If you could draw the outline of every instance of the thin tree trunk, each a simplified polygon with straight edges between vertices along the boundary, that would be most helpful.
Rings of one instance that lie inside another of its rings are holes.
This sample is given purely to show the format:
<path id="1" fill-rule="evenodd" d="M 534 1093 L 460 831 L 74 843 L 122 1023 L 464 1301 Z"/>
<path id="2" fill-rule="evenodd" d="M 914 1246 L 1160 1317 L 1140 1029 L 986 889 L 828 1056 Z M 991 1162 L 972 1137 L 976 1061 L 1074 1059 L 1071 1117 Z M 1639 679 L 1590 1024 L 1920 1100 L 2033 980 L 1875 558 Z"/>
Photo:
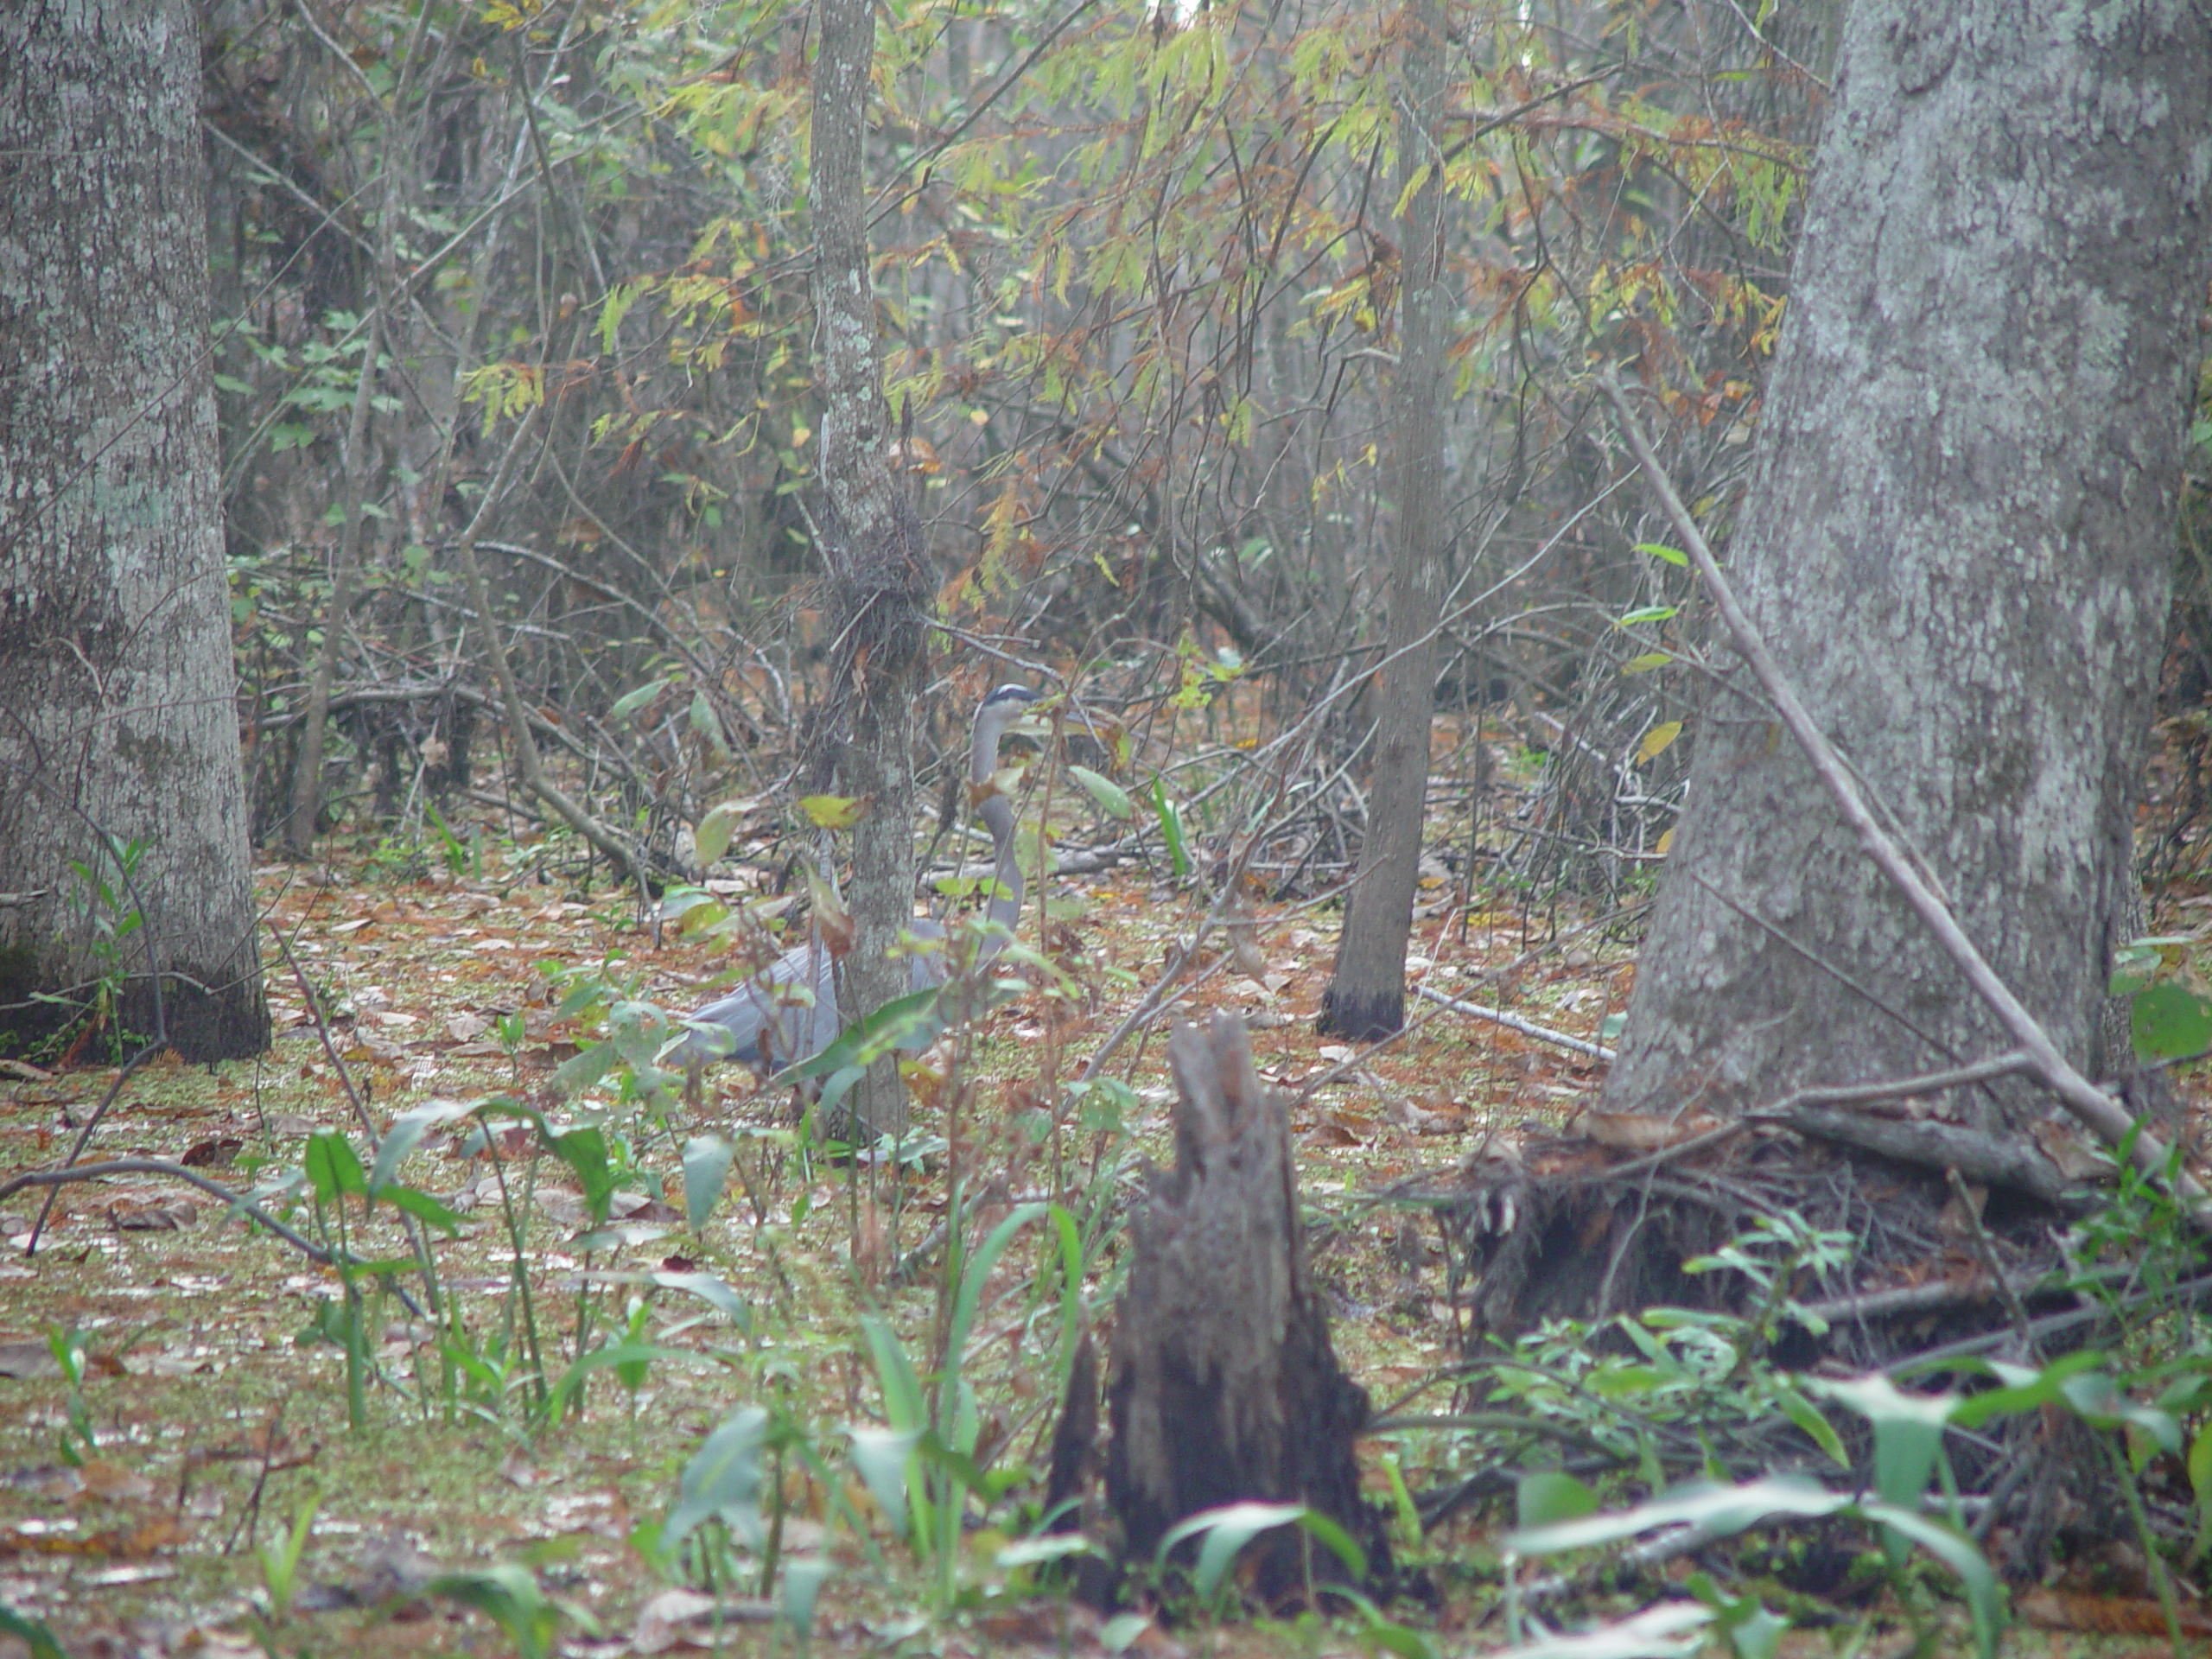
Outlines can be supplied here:
<path id="1" fill-rule="evenodd" d="M 158 969 L 168 1041 L 189 1059 L 257 1053 L 267 1041 L 240 765 L 207 335 L 208 288 L 197 21 L 182 0 L 83 2 L 0 11 L 0 1047 L 50 1030 L 54 1013 L 34 992 L 83 995 L 96 981 L 124 981 L 118 1013 L 126 1030 L 152 1033 Z M 122 882 L 104 844 L 143 847 L 131 882 Z"/>
<path id="2" fill-rule="evenodd" d="M 1389 588 L 1388 664 L 1382 671 L 1367 823 L 1339 947 L 1318 1024 L 1323 1033 L 1363 1039 L 1389 1034 L 1403 1024 L 1403 969 L 1420 853 L 1429 764 L 1434 671 L 1434 629 L 1442 603 L 1444 343 L 1450 299 L 1440 267 L 1441 157 L 1434 136 L 1443 109 L 1446 41 L 1441 0 L 1410 0 L 1400 22 L 1400 76 L 1405 92 L 1396 194 L 1402 204 L 1398 359 L 1393 379 L 1393 527 Z"/>
<path id="3" fill-rule="evenodd" d="M 1925 861 L 1969 936 L 2075 1067 L 2094 1063 L 2111 924 L 2129 881 L 2132 810 L 2160 654 L 2185 423 L 2212 240 L 2212 20 L 2186 4 L 2141 0 L 2093 19 L 2044 0 L 2025 10 L 1986 0 L 1937 10 L 1900 0 L 1865 0 L 1846 22 L 1836 102 L 1822 140 L 1751 490 L 1729 559 L 1745 606 L 1804 703 Z M 1740 1109 L 1803 1084 L 1858 1084 L 1984 1058 L 2011 1042 L 1878 872 L 1739 669 L 1707 702 L 1686 817 L 1664 880 L 1607 1099 L 1612 1109 Z M 2028 1083 L 1980 1084 L 1962 1105 L 2015 1126 L 2041 1103 Z"/>
<path id="4" fill-rule="evenodd" d="M 900 932 L 912 925 L 914 883 L 913 705 L 921 688 L 924 607 L 931 588 L 916 527 L 885 457 L 887 415 L 876 357 L 875 303 L 867 246 L 865 142 L 874 29 L 872 0 L 819 0 L 819 52 L 813 69 L 810 201 L 817 251 L 811 284 L 817 316 L 823 405 L 820 463 L 827 506 L 821 525 L 838 621 L 836 690 L 828 740 L 836 744 L 842 788 L 869 803 L 855 832 L 852 912 L 856 926 L 855 946 L 838 967 L 840 1007 L 854 1020 L 910 989 L 908 963 L 890 953 Z M 908 1102 L 893 1058 L 880 1060 L 848 1098 L 856 1127 L 867 1136 L 904 1132 Z"/>
<path id="5" fill-rule="evenodd" d="M 341 537 L 334 563 L 331 598 L 326 614 L 324 637 L 315 658 L 294 773 L 285 842 L 291 855 L 303 858 L 312 852 L 321 804 L 321 772 L 329 700 L 356 588 L 360 552 L 370 415 L 377 378 L 376 365 L 384 335 L 382 315 L 372 321 L 349 420 L 344 459 Z"/>

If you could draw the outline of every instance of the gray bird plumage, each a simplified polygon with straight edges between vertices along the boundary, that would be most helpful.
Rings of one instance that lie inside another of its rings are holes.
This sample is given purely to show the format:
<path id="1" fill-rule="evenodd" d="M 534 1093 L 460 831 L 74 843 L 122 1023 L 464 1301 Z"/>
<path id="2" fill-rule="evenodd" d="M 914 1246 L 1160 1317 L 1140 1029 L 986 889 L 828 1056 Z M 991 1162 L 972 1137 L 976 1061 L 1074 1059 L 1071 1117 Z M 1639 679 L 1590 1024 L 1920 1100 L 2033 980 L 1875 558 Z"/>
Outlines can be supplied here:
<path id="1" fill-rule="evenodd" d="M 831 956 L 810 943 L 787 952 L 733 992 L 686 1016 L 692 1031 L 668 1058 L 692 1071 L 715 1058 L 735 1058 L 765 1070 L 779 1070 L 822 1052 L 836 1038 L 840 1027 Z M 995 790 L 984 797 L 978 810 L 995 842 L 996 889 L 987 907 L 988 918 L 1010 931 L 1020 916 L 1025 887 L 1014 850 L 1015 818 L 1011 804 Z M 1007 684 L 990 691 L 976 709 L 970 743 L 969 780 L 979 791 L 990 784 L 1003 732 L 1038 695 L 1020 685 Z M 911 989 L 925 990 L 943 982 L 947 968 L 943 950 L 911 959 Z M 916 938 L 944 939 L 944 929 L 934 921 L 918 920 L 911 928 Z M 984 943 L 979 961 L 995 956 L 1003 942 L 995 938 Z M 811 985 L 812 1007 L 791 994 L 791 987 Z"/>

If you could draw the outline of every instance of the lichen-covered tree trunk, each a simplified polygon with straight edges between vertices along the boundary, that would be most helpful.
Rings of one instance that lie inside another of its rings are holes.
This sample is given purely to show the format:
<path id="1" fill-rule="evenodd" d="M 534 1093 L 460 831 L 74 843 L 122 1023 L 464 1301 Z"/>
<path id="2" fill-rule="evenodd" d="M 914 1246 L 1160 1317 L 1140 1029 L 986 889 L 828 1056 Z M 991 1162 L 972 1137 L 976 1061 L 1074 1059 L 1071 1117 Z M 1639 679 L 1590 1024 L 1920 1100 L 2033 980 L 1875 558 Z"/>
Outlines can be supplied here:
<path id="1" fill-rule="evenodd" d="M 852 909 L 857 930 L 853 949 L 839 965 L 840 1008 L 855 1020 L 910 989 L 910 964 L 890 954 L 900 931 L 912 925 L 914 886 L 912 739 L 923 657 L 923 607 L 931 589 L 912 517 L 887 466 L 887 415 L 876 356 L 875 302 L 868 256 L 865 142 L 874 29 L 872 0 L 818 0 L 819 53 L 813 67 L 810 202 L 817 240 L 813 283 L 823 403 L 821 464 L 827 507 L 822 525 L 839 631 L 831 732 L 842 788 L 868 801 L 855 835 Z M 906 1096 L 893 1059 L 885 1058 L 849 1098 L 855 1122 L 868 1135 L 901 1132 L 907 1120 Z"/>
<path id="2" fill-rule="evenodd" d="M 125 985 L 117 1013 L 128 1031 L 153 1031 L 152 963 L 161 970 L 168 1039 L 186 1058 L 208 1059 L 256 1053 L 267 1043 L 240 766 L 208 347 L 208 290 L 196 18 L 183 0 L 84 0 L 0 10 L 0 1046 L 54 1029 L 58 1010 L 35 991 L 88 1000 L 103 982 Z M 102 850 L 104 839 L 144 849 L 128 887 Z"/>
<path id="3" fill-rule="evenodd" d="M 1395 226 L 1401 237 L 1398 342 L 1391 399 L 1393 514 L 1388 582 L 1387 660 L 1380 674 L 1375 754 L 1364 834 L 1340 944 L 1318 1024 L 1323 1033 L 1364 1039 L 1389 1034 L 1402 1027 L 1404 963 L 1418 868 L 1429 766 L 1434 674 L 1434 637 L 1442 599 L 1444 342 L 1451 296 L 1441 266 L 1442 155 L 1434 137 L 1444 105 L 1446 39 L 1441 0 L 1409 0 L 1400 19 L 1400 78 L 1404 89 L 1396 194 L 1404 208 Z"/>
<path id="4" fill-rule="evenodd" d="M 2048 0 L 1860 0 L 1848 17 L 1749 492 L 1727 556 L 1747 608 L 1816 717 L 1929 866 L 1973 938 L 2075 1064 L 2094 1068 L 2112 923 L 2129 881 L 2131 815 L 2160 656 L 2187 405 L 2204 343 L 2197 330 L 2212 251 L 2212 15 L 2188 0 L 2133 0 L 2090 12 Z M 1803 1083 L 1862 1083 L 1983 1057 L 2011 1045 L 1870 863 L 1740 668 L 1705 702 L 1687 812 L 1661 891 L 1607 1099 L 1613 1110 L 1738 1109 Z M 1985 1122 L 2018 1124 L 2037 1103 L 2018 1080 L 1975 1094 Z"/>

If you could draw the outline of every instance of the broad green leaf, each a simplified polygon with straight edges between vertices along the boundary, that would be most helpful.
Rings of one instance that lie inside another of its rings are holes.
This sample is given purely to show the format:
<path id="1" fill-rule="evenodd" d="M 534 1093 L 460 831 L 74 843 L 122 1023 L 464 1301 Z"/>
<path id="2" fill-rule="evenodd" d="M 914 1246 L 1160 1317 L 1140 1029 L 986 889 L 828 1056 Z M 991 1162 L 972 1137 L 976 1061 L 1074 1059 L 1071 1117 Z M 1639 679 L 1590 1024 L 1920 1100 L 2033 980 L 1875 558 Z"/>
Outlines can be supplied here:
<path id="1" fill-rule="evenodd" d="M 1234 1503 L 1203 1511 L 1176 1524 L 1164 1535 L 1155 1552 L 1156 1563 L 1164 1567 L 1171 1551 L 1186 1538 L 1205 1535 L 1192 1576 L 1192 1588 L 1202 1602 L 1211 1602 L 1232 1563 L 1245 1545 L 1262 1533 L 1296 1522 L 1306 1513 L 1306 1506 L 1297 1503 L 1271 1503 L 1255 1501 Z"/>
<path id="2" fill-rule="evenodd" d="M 1335 1554 L 1354 1582 L 1365 1580 L 1369 1569 L 1365 1552 L 1336 1519 L 1308 1506 L 1297 1519 L 1297 1524 Z"/>
<path id="3" fill-rule="evenodd" d="M 613 1043 L 603 1041 L 584 1048 L 556 1067 L 552 1078 L 556 1090 L 565 1097 L 582 1094 L 600 1083 L 620 1059 L 620 1052 Z"/>
<path id="4" fill-rule="evenodd" d="M 645 1370 L 654 1362 L 702 1363 L 704 1357 L 690 1351 L 618 1338 L 585 1353 L 568 1365 L 549 1395 L 543 1414 L 546 1421 L 557 1421 L 566 1414 L 572 1399 L 594 1372 L 613 1368 L 632 1390 L 642 1384 Z"/>
<path id="5" fill-rule="evenodd" d="M 559 1619 L 559 1610 L 547 1599 L 531 1571 L 516 1563 L 501 1563 L 481 1570 L 442 1575 L 426 1586 L 429 1593 L 450 1598 L 486 1614 L 505 1630 L 522 1659 L 545 1659 L 551 1652 Z"/>
<path id="6" fill-rule="evenodd" d="M 809 1636 L 820 1588 L 836 1571 L 835 1562 L 826 1557 L 812 1556 L 788 1560 L 785 1563 L 782 1608 L 785 1623 L 804 1640 Z"/>
<path id="7" fill-rule="evenodd" d="M 1621 665 L 1620 672 L 1625 677 L 1649 672 L 1667 665 L 1674 660 L 1673 654 L 1662 650 L 1641 654 Z"/>
<path id="8" fill-rule="evenodd" d="M 718 1202 L 726 1184 L 734 1154 L 730 1143 L 718 1136 L 704 1135 L 689 1139 L 682 1152 L 682 1163 L 687 1223 L 696 1230 L 703 1226 Z"/>
<path id="9" fill-rule="evenodd" d="M 2093 1427 L 2109 1430 L 2125 1424 L 2148 1434 L 2165 1451 L 2178 1455 L 2183 1451 L 2180 1426 L 2170 1413 L 2137 1403 L 2122 1390 L 2109 1375 L 2102 1372 L 2088 1372 L 2067 1378 L 2059 1387 L 2069 1403 Z"/>
<path id="10" fill-rule="evenodd" d="M 1090 796 L 1102 810 L 1117 819 L 1127 820 L 1134 818 L 1135 808 L 1127 792 L 1108 778 L 1089 768 L 1071 764 L 1066 770 Z"/>
<path id="11" fill-rule="evenodd" d="M 1559 1471 L 1536 1471 L 1521 1475 L 1516 1489 L 1516 1524 L 1524 1530 L 1579 1519 L 1594 1513 L 1600 1507 L 1597 1493 L 1580 1479 Z"/>
<path id="12" fill-rule="evenodd" d="M 1857 1506 L 1859 1513 L 1926 1548 L 1956 1573 L 1967 1594 L 1980 1659 L 1995 1659 L 2005 1618 L 2002 1591 L 1990 1566 L 1976 1545 L 1948 1523 L 1923 1514 L 1916 1509 L 1873 1500 Z"/>
<path id="13" fill-rule="evenodd" d="M 1963 1428 L 1973 1429 L 1998 1416 L 2035 1411 L 2063 1398 L 2062 1389 L 2068 1378 L 2102 1367 L 2106 1357 L 2097 1351 L 2083 1350 L 2063 1356 L 2038 1370 L 2000 1362 L 1983 1362 L 1979 1368 L 1998 1379 L 2001 1386 L 1966 1395 L 1953 1410 L 1950 1421 Z M 1961 1370 L 1974 1365 L 1970 1360 Z"/>
<path id="14" fill-rule="evenodd" d="M 872 1428 L 851 1428 L 851 1462 L 889 1525 L 903 1531 L 912 1524 L 908 1513 L 906 1471 L 922 1435 L 919 1429 L 892 1430 Z"/>
<path id="15" fill-rule="evenodd" d="M 779 1084 L 828 1077 L 850 1067 L 864 1071 L 867 1065 L 899 1048 L 925 1048 L 945 1027 L 938 1006 L 941 987 L 932 986 L 892 1000 L 844 1032 L 818 1053 L 789 1066 L 774 1079 Z M 825 1088 L 820 1105 L 825 1114 L 834 1103 Z"/>
<path id="16" fill-rule="evenodd" d="M 1009 1542 L 997 1552 L 994 1564 L 1001 1570 L 1010 1570 L 1042 1562 L 1058 1560 L 1080 1554 L 1103 1555 L 1104 1552 L 1094 1541 L 1081 1533 L 1046 1534 Z"/>
<path id="17" fill-rule="evenodd" d="M 2196 1499 L 2196 1531 L 2187 1557 L 2191 1565 L 2202 1560 L 2212 1547 L 2212 1420 L 2209 1420 L 2199 1429 L 2190 1444 L 2186 1460 L 2186 1468 Z"/>
<path id="18" fill-rule="evenodd" d="M 612 721 L 625 719 L 651 702 L 667 688 L 671 681 L 664 677 L 634 689 L 617 700 L 609 710 L 608 717 Z"/>
<path id="19" fill-rule="evenodd" d="M 1646 543 L 1635 545 L 1634 550 L 1658 559 L 1664 563 L 1681 568 L 1688 568 L 1689 562 L 1687 554 L 1669 545 Z"/>
<path id="20" fill-rule="evenodd" d="M 1882 1498 L 1894 1504 L 1916 1505 L 1927 1489 L 1945 1426 L 1951 1421 L 1961 1401 L 1956 1394 L 1918 1395 L 1900 1390 L 1884 1374 L 1873 1373 L 1851 1380 L 1806 1379 L 1806 1389 L 1835 1400 L 1859 1412 L 1871 1422 L 1875 1434 L 1875 1489 Z"/>
<path id="21" fill-rule="evenodd" d="M 734 802 L 721 802 L 711 808 L 701 819 L 694 833 L 695 852 L 699 868 L 702 870 L 721 860 L 728 849 L 735 828 L 743 815 Z"/>
<path id="22" fill-rule="evenodd" d="M 718 759 L 728 757 L 729 751 L 720 720 L 705 692 L 703 689 L 696 693 L 688 712 L 688 721 L 692 731 L 703 741 Z"/>
<path id="23" fill-rule="evenodd" d="M 927 1426 L 927 1410 L 918 1376 L 896 1332 L 880 1315 L 869 1314 L 862 1318 L 863 1336 L 868 1344 L 884 1399 L 886 1415 L 894 1431 L 918 1433 Z"/>
<path id="24" fill-rule="evenodd" d="M 400 1211 L 445 1232 L 449 1236 L 458 1236 L 461 1225 L 461 1217 L 433 1196 L 407 1185 L 394 1184 L 387 1185 L 374 1195 L 391 1203 Z"/>
<path id="25" fill-rule="evenodd" d="M 380 1141 L 366 1185 L 371 1195 L 378 1195 L 395 1180 L 398 1168 L 429 1129 L 467 1116 L 475 1109 L 472 1103 L 447 1100 L 433 1100 L 399 1115 Z"/>
<path id="26" fill-rule="evenodd" d="M 947 1332 L 945 1351 L 948 1372 L 957 1376 L 962 1370 L 967 1344 L 982 1294 L 1005 1249 L 1022 1226 L 1046 1215 L 1047 1207 L 1043 1202 L 1033 1202 L 1018 1206 L 995 1227 L 963 1268 Z"/>
<path id="27" fill-rule="evenodd" d="M 798 803 L 799 810 L 817 828 L 832 830 L 854 828 L 866 814 L 868 804 L 867 798 L 821 794 L 803 798 Z"/>
<path id="28" fill-rule="evenodd" d="M 1186 878 L 1191 869 L 1179 808 L 1167 795 L 1162 780 L 1155 776 L 1152 793 L 1155 814 L 1169 853 L 1175 877 L 1179 881 Z"/>
<path id="29" fill-rule="evenodd" d="M 2200 1053 L 2212 1047 L 2212 1004 L 2177 982 L 2164 981 L 2151 985 L 2135 995 L 2131 1013 L 2131 1034 L 2136 1056 L 2146 1061 L 2175 1059 Z"/>
<path id="30" fill-rule="evenodd" d="M 1851 1459 L 1836 1432 L 1814 1405 L 1794 1389 L 1778 1386 L 1775 1392 L 1775 1400 L 1789 1420 L 1808 1435 L 1840 1468 L 1850 1469 Z"/>
<path id="31" fill-rule="evenodd" d="M 1505 1547 L 1524 1555 L 1536 1555 L 1612 1542 L 1668 1525 L 1693 1522 L 1723 1535 L 1743 1529 L 1773 1514 L 1814 1517 L 1834 1514 L 1851 1501 L 1805 1476 L 1775 1476 L 1732 1487 L 1698 1483 L 1681 1487 L 1627 1511 L 1611 1512 L 1508 1534 Z"/>
<path id="32" fill-rule="evenodd" d="M 1125 1651 L 1152 1624 L 1151 1617 L 1144 1613 L 1128 1612 L 1117 1615 L 1101 1626 L 1098 1637 L 1100 1645 L 1106 1652 L 1117 1654 Z"/>
<path id="33" fill-rule="evenodd" d="M 753 1548 L 758 1548 L 766 1537 L 760 1517 L 761 1454 L 769 1418 L 764 1408 L 751 1404 L 732 1413 L 713 1432 L 684 1467 L 681 1478 L 679 1501 L 663 1529 L 660 1543 L 664 1557 L 672 1555 L 677 1544 L 708 1519 L 719 1519 Z"/>
<path id="34" fill-rule="evenodd" d="M 644 1277 L 656 1286 L 678 1290 L 704 1300 L 742 1329 L 751 1329 L 750 1305 L 728 1285 L 709 1273 L 696 1271 L 653 1270 Z"/>
<path id="35" fill-rule="evenodd" d="M 319 1200 L 327 1203 L 341 1193 L 365 1197 L 369 1191 L 364 1169 L 346 1136 L 337 1130 L 318 1129 L 308 1135 L 302 1160 L 305 1172 Z"/>
<path id="36" fill-rule="evenodd" d="M 605 1135 L 597 1126 L 587 1124 L 545 1136 L 545 1144 L 554 1157 L 568 1167 L 577 1179 L 594 1225 L 605 1223 L 614 1185 Z"/>

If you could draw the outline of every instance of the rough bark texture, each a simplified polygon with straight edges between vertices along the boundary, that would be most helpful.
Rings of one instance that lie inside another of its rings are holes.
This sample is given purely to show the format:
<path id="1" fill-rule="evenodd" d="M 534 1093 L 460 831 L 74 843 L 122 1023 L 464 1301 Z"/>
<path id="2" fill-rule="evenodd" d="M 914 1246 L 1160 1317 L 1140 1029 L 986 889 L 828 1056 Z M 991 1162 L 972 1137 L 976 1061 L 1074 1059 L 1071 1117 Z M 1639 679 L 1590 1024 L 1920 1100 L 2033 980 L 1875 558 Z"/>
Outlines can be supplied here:
<path id="1" fill-rule="evenodd" d="M 814 67 L 810 200 L 817 245 L 813 281 L 823 395 L 822 474 L 828 509 L 822 524 L 839 627 L 832 739 L 843 739 L 837 761 L 842 789 L 870 801 L 855 836 L 852 904 L 857 938 L 840 968 L 839 1006 L 855 1020 L 909 990 L 910 963 L 890 954 L 901 931 L 912 926 L 914 887 L 912 741 L 923 658 L 923 607 L 931 589 L 915 526 L 886 459 L 887 414 L 876 357 L 875 302 L 867 252 L 865 143 L 874 27 L 872 0 L 819 0 L 820 46 Z M 871 1136 L 904 1131 L 908 1103 L 893 1058 L 882 1059 L 849 1098 L 858 1128 Z"/>
<path id="2" fill-rule="evenodd" d="M 1108 1388 L 1111 1435 L 1106 1462 L 1107 1499 L 1122 1529 L 1123 1560 L 1148 1562 L 1166 1530 L 1187 1516 L 1234 1500 L 1304 1501 L 1332 1516 L 1362 1541 L 1380 1574 L 1388 1572 L 1386 1543 L 1360 1499 L 1352 1440 L 1367 1419 L 1367 1396 L 1337 1368 L 1324 1311 L 1309 1280 L 1284 1104 L 1258 1081 L 1242 1020 L 1220 1013 L 1208 1032 L 1180 1026 L 1168 1049 L 1179 1090 L 1176 1167 L 1153 1178 L 1145 1204 L 1132 1221 L 1133 1264 L 1117 1311 Z M 1263 1596 L 1277 1596 L 1300 1580 L 1297 1541 L 1279 1536 L 1262 1561 L 1258 1584 Z"/>
<path id="3" fill-rule="evenodd" d="M 2212 20 L 2185 0 L 2135 0 L 2093 13 L 2046 1 L 1862 0 L 1848 19 L 1751 487 L 1729 559 L 1745 605 L 1808 706 L 1932 869 L 1970 934 L 2076 1065 L 2094 1067 L 2111 923 L 2129 878 L 2131 813 L 2161 646 L 2188 393 L 2198 363 L 2212 179 Z M 1612 1110 L 1736 1109 L 1803 1083 L 1858 1083 L 1980 1058 L 2009 1045 L 1871 866 L 1739 670 L 1703 710 L 1688 814 L 1665 876 L 1607 1099 Z M 2012 1080 L 1978 1090 L 1979 1106 L 2014 1124 L 2035 1108 L 2029 1086 Z"/>
<path id="4" fill-rule="evenodd" d="M 1366 1039 L 1394 1033 L 1402 1027 L 1404 960 L 1418 868 L 1429 766 L 1434 673 L 1433 634 L 1442 601 L 1444 339 L 1449 297 L 1440 267 L 1441 157 L 1433 136 L 1443 108 L 1447 42 L 1440 0 L 1411 0 L 1400 20 L 1400 74 L 1405 98 L 1396 194 L 1406 205 L 1395 226 L 1401 238 L 1398 360 L 1392 382 L 1392 493 L 1395 507 L 1389 575 L 1388 661 L 1380 676 L 1375 755 L 1364 836 L 1340 944 L 1318 1023 L 1322 1033 Z M 1427 179 L 1408 198 L 1405 193 L 1423 168 Z"/>
<path id="5" fill-rule="evenodd" d="M 162 971 L 168 1039 L 188 1058 L 207 1059 L 256 1053 L 267 1044 L 240 768 L 207 343 L 208 288 L 195 17 L 182 1 L 82 0 L 0 9 L 0 1046 L 53 1027 L 55 1010 L 29 1000 L 35 990 L 84 995 L 102 975 L 130 975 L 120 1012 L 127 1029 L 153 1031 L 149 957 Z M 99 835 L 145 843 L 135 887 L 103 912 L 69 865 L 100 866 Z M 143 906 L 143 930 L 104 949 L 101 931 Z"/>

